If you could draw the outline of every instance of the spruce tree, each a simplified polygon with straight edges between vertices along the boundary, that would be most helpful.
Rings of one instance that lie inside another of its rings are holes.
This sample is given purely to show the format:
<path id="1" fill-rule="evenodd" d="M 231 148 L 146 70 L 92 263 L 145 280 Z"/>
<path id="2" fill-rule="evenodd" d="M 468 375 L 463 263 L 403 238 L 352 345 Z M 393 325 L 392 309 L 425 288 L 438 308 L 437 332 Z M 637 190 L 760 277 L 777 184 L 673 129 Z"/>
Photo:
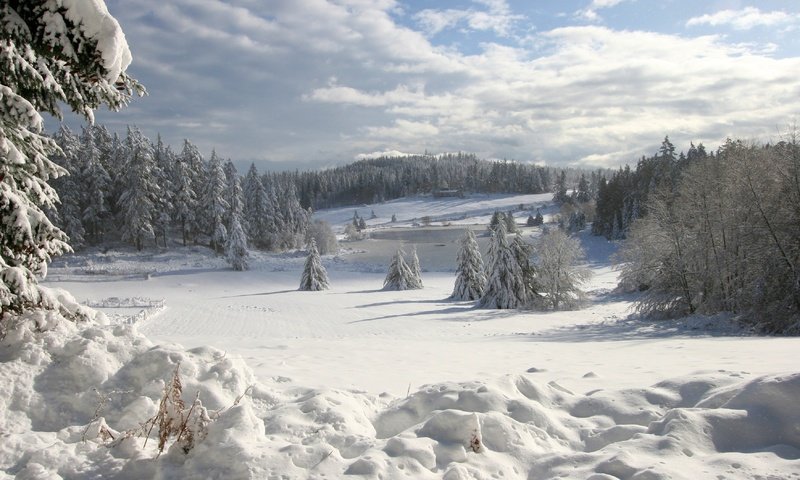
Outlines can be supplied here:
<path id="1" fill-rule="evenodd" d="M 131 55 L 119 25 L 106 9 L 102 1 L 61 3 L 39 0 L 29 0 L 24 2 L 1 2 L 0 7 L 0 94 L 2 101 L 0 125 L 0 338 L 6 332 L 8 316 L 45 304 L 34 275 L 46 275 L 46 267 L 52 256 L 68 251 L 66 235 L 51 223 L 44 212 L 52 209 L 58 199 L 55 191 L 47 182 L 66 173 L 47 157 L 59 151 L 53 140 L 43 135 L 43 111 L 59 119 L 63 103 L 92 122 L 94 109 L 104 104 L 114 111 L 127 104 L 133 89 L 142 92 L 142 88 L 124 72 L 131 60 Z M 85 28 L 82 22 L 85 16 L 93 17 L 104 29 L 93 30 Z"/>
<path id="2" fill-rule="evenodd" d="M 195 145 L 188 140 L 184 140 L 184 144 L 180 156 L 182 164 L 181 171 L 187 174 L 185 179 L 175 179 L 181 186 L 180 200 L 175 200 L 181 204 L 180 211 L 176 211 L 186 235 L 196 243 L 198 237 L 205 228 L 205 219 L 201 212 L 204 206 L 205 190 L 208 180 L 206 162 Z"/>
<path id="3" fill-rule="evenodd" d="M 418 285 L 410 268 L 405 261 L 401 250 L 398 250 L 392 259 L 384 283 L 383 290 L 404 290 L 422 288 Z"/>
<path id="4" fill-rule="evenodd" d="M 510 233 L 515 233 L 518 231 L 514 217 L 512 212 L 506 212 L 502 218 L 506 225 L 507 233 L 512 234 Z"/>
<path id="5" fill-rule="evenodd" d="M 154 166 L 153 176 L 160 189 L 159 195 L 154 199 L 155 209 L 153 221 L 156 240 L 158 244 L 158 237 L 162 237 L 163 247 L 167 248 L 168 229 L 171 223 L 171 219 L 174 215 L 173 211 L 176 205 L 175 198 L 175 187 L 173 184 L 175 163 L 175 156 L 170 147 L 164 144 L 159 133 L 154 148 Z"/>
<path id="6" fill-rule="evenodd" d="M 79 153 L 82 169 L 84 205 L 82 219 L 89 236 L 95 244 L 100 243 L 103 239 L 104 229 L 109 211 L 107 199 L 107 194 L 111 185 L 111 178 L 102 163 L 100 157 L 100 153 L 96 140 L 97 129 L 90 127 L 85 127 L 81 139 L 81 147 Z"/>
<path id="7" fill-rule="evenodd" d="M 488 226 L 488 230 L 489 234 L 491 234 L 495 231 L 496 231 L 498 225 L 502 220 L 500 212 L 496 210 L 492 215 L 490 222 Z"/>
<path id="8" fill-rule="evenodd" d="M 539 226 L 543 224 L 544 222 L 543 216 L 541 213 L 540 209 L 537 209 L 536 216 L 535 214 L 534 221 L 534 226 Z"/>
<path id="9" fill-rule="evenodd" d="M 409 263 L 409 267 L 411 271 L 412 275 L 413 281 L 411 288 L 415 289 L 419 289 L 423 288 L 423 284 L 421 276 L 421 269 L 417 253 L 416 247 L 414 245 L 411 252 L 411 259 Z"/>
<path id="10" fill-rule="evenodd" d="M 127 136 L 124 144 L 126 155 L 126 161 L 123 174 L 125 187 L 119 199 L 122 218 L 122 233 L 123 239 L 130 240 L 138 250 L 142 250 L 144 239 L 154 237 L 155 198 L 161 192 L 153 177 L 155 166 L 153 156 L 153 150 L 149 140 L 135 127 L 129 127 Z"/>
<path id="11" fill-rule="evenodd" d="M 301 279 L 299 290 L 304 291 L 317 291 L 324 290 L 329 288 L 329 282 L 326 270 L 322 264 L 315 240 L 311 238 L 308 245 L 308 255 L 305 262 L 303 273 Z"/>
<path id="12" fill-rule="evenodd" d="M 467 229 L 461 240 L 461 247 L 458 253 L 457 260 L 457 266 L 455 286 L 451 298 L 457 300 L 478 300 L 483 295 L 486 284 L 486 277 L 483 263 L 475 235 L 471 229 Z"/>
<path id="13" fill-rule="evenodd" d="M 497 228 L 492 234 L 488 255 L 487 272 L 487 286 L 483 295 L 478 302 L 478 306 L 484 308 L 509 309 L 520 308 L 526 305 L 528 298 L 528 290 L 526 283 L 525 276 L 516 253 L 509 243 L 506 234 L 505 222 L 499 222 Z"/>
<path id="14" fill-rule="evenodd" d="M 209 161 L 207 176 L 208 180 L 204 194 L 202 204 L 205 211 L 206 232 L 210 235 L 212 248 L 218 253 L 222 252 L 227 240 L 227 230 L 224 224 L 224 218 L 226 217 L 229 205 L 225 198 L 226 186 L 226 180 L 221 161 L 214 150 Z"/>
<path id="15" fill-rule="evenodd" d="M 246 236 L 239 220 L 241 214 L 232 213 L 229 231 L 230 232 L 226 246 L 226 254 L 227 260 L 235 271 L 243 271 L 248 269 L 249 265 L 248 261 L 250 256 L 248 248 Z"/>
<path id="16" fill-rule="evenodd" d="M 566 176 L 566 172 L 562 170 L 554 187 L 554 192 L 553 201 L 559 205 L 571 202 L 571 197 L 567 194 Z"/>
<path id="17" fill-rule="evenodd" d="M 184 146 L 181 154 L 177 155 L 174 162 L 172 184 L 174 189 L 173 202 L 173 216 L 181 231 L 183 245 L 186 246 L 188 240 L 195 230 L 196 220 L 196 212 L 198 208 L 197 193 L 192 181 L 193 175 L 191 169 L 192 160 L 189 157 L 196 153 L 196 149 L 192 149 L 193 146 L 186 140 L 184 140 Z"/>
<path id="18" fill-rule="evenodd" d="M 51 156 L 53 162 L 66 170 L 69 173 L 53 180 L 52 184 L 59 197 L 59 203 L 57 207 L 48 208 L 47 212 L 61 230 L 67 235 L 71 247 L 77 249 L 82 247 L 85 242 L 85 231 L 82 219 L 82 204 L 83 188 L 81 184 L 81 173 L 79 155 L 81 148 L 80 141 L 67 126 L 62 125 L 54 136 L 56 143 L 61 151 Z"/>

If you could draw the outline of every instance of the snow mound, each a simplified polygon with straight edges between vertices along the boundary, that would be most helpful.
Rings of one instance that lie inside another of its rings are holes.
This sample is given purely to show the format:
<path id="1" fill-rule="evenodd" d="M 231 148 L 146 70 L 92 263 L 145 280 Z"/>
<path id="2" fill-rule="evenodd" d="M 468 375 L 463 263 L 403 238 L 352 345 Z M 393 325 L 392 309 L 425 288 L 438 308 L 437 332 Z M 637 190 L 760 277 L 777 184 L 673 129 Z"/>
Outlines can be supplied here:
<path id="1" fill-rule="evenodd" d="M 554 382 L 539 382 L 536 374 L 510 375 L 490 381 L 429 384 L 401 399 L 327 388 L 307 388 L 275 379 L 259 383 L 243 360 L 207 346 L 187 350 L 177 345 L 154 345 L 131 325 L 107 325 L 95 320 L 76 323 L 57 316 L 29 318 L 0 344 L 0 477 L 33 478 L 345 478 L 483 479 L 487 478 L 674 479 L 721 475 L 727 478 L 783 478 L 800 468 L 800 374 L 766 376 L 747 381 L 725 372 L 704 373 L 668 380 L 646 388 L 573 393 Z M 149 435 L 140 426 L 157 413 L 165 388 L 176 368 L 180 375 L 182 399 L 188 407 L 197 397 L 208 412 L 208 425 L 189 452 L 169 446 L 158 456 L 157 425 Z"/>

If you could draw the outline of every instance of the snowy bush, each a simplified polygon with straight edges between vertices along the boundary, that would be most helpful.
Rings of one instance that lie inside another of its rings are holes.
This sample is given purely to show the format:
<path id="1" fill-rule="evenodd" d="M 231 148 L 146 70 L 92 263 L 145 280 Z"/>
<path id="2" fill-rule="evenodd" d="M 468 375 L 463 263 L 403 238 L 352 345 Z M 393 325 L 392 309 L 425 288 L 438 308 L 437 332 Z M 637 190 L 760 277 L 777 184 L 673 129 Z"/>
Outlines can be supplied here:
<path id="1" fill-rule="evenodd" d="M 320 255 L 337 254 L 340 248 L 335 235 L 329 223 L 323 220 L 317 219 L 310 224 L 307 235 L 309 242 L 312 238 L 317 246 Z"/>

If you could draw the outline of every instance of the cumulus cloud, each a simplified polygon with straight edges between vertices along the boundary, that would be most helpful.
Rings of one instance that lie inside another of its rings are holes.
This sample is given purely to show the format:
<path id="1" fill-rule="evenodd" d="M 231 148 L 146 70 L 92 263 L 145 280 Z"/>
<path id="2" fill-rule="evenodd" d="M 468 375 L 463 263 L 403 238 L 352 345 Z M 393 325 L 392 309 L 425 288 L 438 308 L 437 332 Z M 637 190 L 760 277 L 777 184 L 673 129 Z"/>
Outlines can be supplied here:
<path id="1" fill-rule="evenodd" d="M 357 160 L 373 159 L 383 157 L 406 157 L 411 156 L 416 154 L 403 152 L 396 150 L 385 150 L 383 151 L 378 151 L 367 153 L 363 153 L 357 154 L 354 158 Z"/>
<path id="2" fill-rule="evenodd" d="M 581 19 L 591 22 L 595 22 L 601 20 L 598 10 L 600 10 L 614 7 L 628 0 L 592 0 L 588 6 L 575 12 L 575 16 Z"/>
<path id="3" fill-rule="evenodd" d="M 472 151 L 484 157 L 608 166 L 633 160 L 657 147 L 665 133 L 679 146 L 700 140 L 712 145 L 730 135 L 753 137 L 770 134 L 797 114 L 800 62 L 796 57 L 774 57 L 764 45 L 730 44 L 721 36 L 692 37 L 591 26 L 570 26 L 530 32 L 533 41 L 524 43 L 496 35 L 465 53 L 456 46 L 439 47 L 430 40 L 430 31 L 399 23 L 420 21 L 414 12 L 400 11 L 397 3 L 389 0 L 301 0 L 266 2 L 258 0 L 144 0 L 110 4 L 126 33 L 135 59 L 130 71 L 148 87 L 151 96 L 135 100 L 131 107 L 110 116 L 98 111 L 98 121 L 124 129 L 125 123 L 137 124 L 153 137 L 160 131 L 166 142 L 176 145 L 188 137 L 209 153 L 214 146 L 221 155 L 242 161 L 316 162 L 327 165 L 347 161 L 365 152 Z M 515 16 L 504 0 L 474 2 L 472 11 Z M 590 3 L 593 8 L 610 8 L 617 2 L 607 0 Z M 461 16 L 451 28 L 473 28 Z"/>
<path id="4" fill-rule="evenodd" d="M 686 22 L 686 26 L 690 27 L 706 25 L 713 26 L 729 26 L 738 30 L 748 30 L 757 27 L 765 27 L 783 25 L 799 22 L 800 15 L 788 13 L 783 11 L 775 11 L 763 12 L 759 9 L 755 7 L 746 7 L 739 10 L 723 10 L 710 14 L 706 14 L 696 17 L 691 18 Z"/>
<path id="5" fill-rule="evenodd" d="M 513 25 L 525 17 L 513 13 L 505 0 L 475 0 L 475 3 L 484 6 L 486 10 L 481 10 L 473 8 L 467 9 L 426 9 L 418 12 L 413 16 L 420 26 L 430 37 L 444 30 L 461 25 L 469 29 L 483 31 L 490 30 L 501 36 L 508 36 L 512 29 Z"/>

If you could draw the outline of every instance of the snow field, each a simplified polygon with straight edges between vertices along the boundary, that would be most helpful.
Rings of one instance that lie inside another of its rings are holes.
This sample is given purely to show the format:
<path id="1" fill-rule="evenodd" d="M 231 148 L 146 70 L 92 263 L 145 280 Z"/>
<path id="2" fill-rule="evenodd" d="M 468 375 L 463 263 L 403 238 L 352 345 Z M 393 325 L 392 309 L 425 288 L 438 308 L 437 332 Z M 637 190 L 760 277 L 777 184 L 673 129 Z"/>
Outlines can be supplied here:
<path id="1" fill-rule="evenodd" d="M 800 478 L 800 375 L 796 366 L 797 338 L 746 337 L 723 318 L 692 318 L 670 324 L 627 319 L 632 298 L 613 294 L 617 274 L 607 263 L 614 246 L 601 239 L 581 235 L 594 276 L 587 287 L 593 300 L 587 309 L 571 312 L 532 312 L 473 309 L 471 303 L 447 301 L 453 285 L 454 251 L 446 261 L 441 236 L 428 244 L 415 237 L 425 289 L 395 292 L 380 291 L 390 256 L 405 237 L 357 242 L 340 257 L 323 257 L 333 288 L 319 292 L 297 292 L 305 254 L 255 255 L 252 271 L 235 272 L 200 248 L 144 254 L 90 252 L 55 262 L 50 275 L 82 301 L 99 301 L 107 298 L 164 300 L 164 309 L 132 325 L 121 325 L 100 316 L 89 326 L 36 318 L 53 329 L 35 334 L 33 321 L 18 334 L 32 340 L 24 347 L 6 338 L 0 354 L 0 478 L 234 478 L 593 479 Z M 109 448 L 100 435 L 102 422 L 118 437 L 154 414 L 166 382 L 179 362 L 185 402 L 191 403 L 196 393 L 214 418 L 203 441 L 187 454 L 174 447 L 155 459 L 155 439 L 128 438 Z M 472 223 L 472 206 L 442 208 L 439 199 L 413 199 L 392 204 L 392 211 L 432 214 L 434 207 Z M 496 198 L 490 209 L 522 203 L 518 197 Z M 358 210 L 366 219 L 373 207 L 378 215 L 384 204 Z M 99 391 L 109 399 L 98 413 Z M 87 267 L 103 273 L 86 274 Z"/>

